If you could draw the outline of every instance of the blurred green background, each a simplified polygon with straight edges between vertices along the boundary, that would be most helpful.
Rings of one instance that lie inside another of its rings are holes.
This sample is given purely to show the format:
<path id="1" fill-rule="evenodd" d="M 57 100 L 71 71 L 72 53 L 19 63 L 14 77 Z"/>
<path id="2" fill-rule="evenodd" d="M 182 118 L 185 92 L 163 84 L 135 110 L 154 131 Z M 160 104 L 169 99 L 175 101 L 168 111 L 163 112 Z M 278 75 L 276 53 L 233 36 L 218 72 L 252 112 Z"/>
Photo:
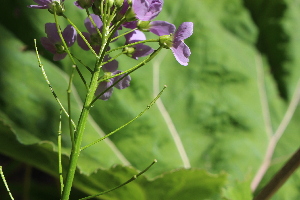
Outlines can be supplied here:
<path id="1" fill-rule="evenodd" d="M 298 83 L 300 75 L 300 30 L 300 2 L 289 0 L 198 0 L 176 1 L 165 0 L 164 8 L 157 19 L 172 22 L 178 27 L 182 22 L 189 21 L 194 22 L 194 34 L 185 41 L 192 51 L 188 67 L 179 65 L 170 51 L 165 49 L 156 59 L 133 74 L 131 86 L 125 90 L 115 90 L 110 100 L 97 102 L 91 112 L 84 138 L 83 144 L 88 144 L 101 136 L 110 132 L 132 119 L 150 103 L 153 98 L 164 85 L 168 86 L 160 101 L 135 122 L 104 141 L 82 152 L 78 165 L 78 174 L 74 184 L 76 189 L 71 199 L 83 198 L 85 194 L 94 194 L 122 183 L 148 166 L 155 159 L 159 160 L 146 174 L 123 188 L 103 196 L 99 198 L 112 200 L 175 199 L 231 199 L 244 200 L 252 198 L 250 184 L 263 161 L 268 146 L 282 121 L 295 92 L 300 90 Z M 12 193 L 19 199 L 59 199 L 59 189 L 57 175 L 57 134 L 59 118 L 59 108 L 43 77 L 35 56 L 33 39 L 37 39 L 39 52 L 47 74 L 54 89 L 65 106 L 67 83 L 72 63 L 67 58 L 60 62 L 53 62 L 51 54 L 40 45 L 39 38 L 44 37 L 44 23 L 53 22 L 53 16 L 45 10 L 28 9 L 27 5 L 36 4 L 30 0 L 2 0 L 0 12 L 0 161 Z M 299 108 L 295 107 L 295 111 L 275 149 L 270 166 L 257 189 L 260 189 L 298 148 L 300 139 Z M 277 200 L 300 199 L 300 173 L 298 169 L 272 199 Z M 78 76 L 75 76 L 72 100 L 74 120 L 78 118 L 83 97 L 86 91 Z M 66 0 L 66 14 L 82 31 L 86 31 L 82 22 L 86 16 L 83 11 L 75 8 L 72 1 Z M 66 166 L 70 148 L 67 120 L 63 115 L 63 142 L 64 166 Z M 71 49 L 76 56 L 92 67 L 95 61 L 90 52 L 84 52 L 75 44 Z M 123 57 L 119 59 L 119 70 L 125 70 L 139 62 Z M 10 199 L 2 182 L 0 188 L 1 200 Z M 124 40 L 120 39 L 111 46 L 123 45 Z M 59 19 L 63 29 L 67 24 L 65 20 Z M 88 72 L 80 65 L 85 77 L 89 77 Z M 155 35 L 148 34 L 147 38 L 155 38 Z M 179 148 L 178 142 L 182 143 L 183 149 Z M 179 134 L 179 141 L 174 135 Z"/>

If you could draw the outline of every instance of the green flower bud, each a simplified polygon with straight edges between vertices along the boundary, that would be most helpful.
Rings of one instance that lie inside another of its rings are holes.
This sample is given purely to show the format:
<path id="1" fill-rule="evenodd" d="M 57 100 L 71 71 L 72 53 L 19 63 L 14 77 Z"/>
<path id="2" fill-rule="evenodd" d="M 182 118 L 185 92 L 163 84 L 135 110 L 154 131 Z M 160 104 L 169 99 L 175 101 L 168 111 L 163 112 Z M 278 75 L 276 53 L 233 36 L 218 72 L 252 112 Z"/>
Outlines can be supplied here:
<path id="1" fill-rule="evenodd" d="M 132 57 L 133 53 L 135 53 L 135 48 L 133 47 L 125 47 L 123 53 L 129 57 Z"/>
<path id="2" fill-rule="evenodd" d="M 65 53 L 66 52 L 65 47 L 61 44 L 55 44 L 56 52 L 60 54 Z"/>
<path id="3" fill-rule="evenodd" d="M 54 0 L 51 4 L 49 9 L 47 10 L 52 14 L 54 14 L 54 9 L 55 11 L 58 16 L 62 16 L 65 11 L 64 6 L 64 4 L 62 3 L 60 4 L 59 2 L 55 1 Z"/>
<path id="4" fill-rule="evenodd" d="M 149 32 L 150 26 L 150 22 L 152 21 L 138 21 L 137 26 L 137 28 L 141 31 L 145 32 Z"/>
<path id="5" fill-rule="evenodd" d="M 87 8 L 91 7 L 94 2 L 93 0 L 79 0 L 77 1 L 81 8 Z"/>
<path id="6" fill-rule="evenodd" d="M 118 8 L 122 7 L 122 6 L 124 2 L 124 0 L 115 0 L 114 5 Z"/>
<path id="7" fill-rule="evenodd" d="M 125 15 L 125 17 L 127 22 L 134 21 L 136 20 L 136 15 L 133 10 L 131 6 L 127 11 Z"/>
<path id="8" fill-rule="evenodd" d="M 108 3 L 108 5 L 110 8 L 114 6 L 114 2 L 116 1 L 113 0 L 106 0 L 106 3 Z"/>
<path id="9" fill-rule="evenodd" d="M 94 14 L 99 15 L 100 15 L 100 0 L 95 0 L 93 6 L 92 4 L 92 9 L 94 13 Z"/>
<path id="10" fill-rule="evenodd" d="M 100 76 L 100 79 L 106 79 L 108 80 L 104 80 L 107 82 L 111 81 L 108 79 L 107 78 L 111 77 L 112 76 L 112 72 L 104 72 L 104 74 L 101 78 Z"/>
<path id="11" fill-rule="evenodd" d="M 173 45 L 173 36 L 171 35 L 162 35 L 164 36 L 160 36 L 159 39 L 159 44 L 163 47 L 167 49 L 170 49 Z"/>

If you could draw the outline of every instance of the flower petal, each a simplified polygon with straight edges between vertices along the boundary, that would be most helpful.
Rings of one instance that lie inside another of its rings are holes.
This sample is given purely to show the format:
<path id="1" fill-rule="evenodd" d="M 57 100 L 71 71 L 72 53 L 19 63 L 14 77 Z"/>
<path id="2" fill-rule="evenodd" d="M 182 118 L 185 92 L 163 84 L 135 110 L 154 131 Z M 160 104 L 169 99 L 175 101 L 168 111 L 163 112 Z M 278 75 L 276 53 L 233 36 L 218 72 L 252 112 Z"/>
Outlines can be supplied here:
<path id="1" fill-rule="evenodd" d="M 56 49 L 54 44 L 48 39 L 50 38 L 44 37 L 43 37 L 39 40 L 41 40 L 41 43 L 44 48 L 54 54 L 56 53 Z"/>
<path id="2" fill-rule="evenodd" d="M 47 5 L 53 2 L 53 0 L 52 0 L 32 0 L 39 5 L 43 6 L 44 5 L 49 6 Z"/>
<path id="3" fill-rule="evenodd" d="M 46 5 L 41 6 L 37 5 L 30 5 L 26 6 L 29 8 L 42 9 L 48 9 L 48 6 Z"/>
<path id="4" fill-rule="evenodd" d="M 87 51 L 90 50 L 89 48 L 85 42 L 80 35 L 77 37 L 77 42 L 78 44 L 82 49 Z M 90 43 L 91 41 L 90 34 L 86 32 L 82 32 L 82 33 L 86 40 Z"/>
<path id="5" fill-rule="evenodd" d="M 75 1 L 74 4 L 75 6 L 81 9 L 85 9 L 81 7 L 78 1 Z"/>
<path id="6" fill-rule="evenodd" d="M 129 33 L 125 35 L 126 40 L 126 44 L 135 42 L 139 41 L 146 40 L 146 37 L 144 33 L 138 30 L 136 30 L 134 31 Z"/>
<path id="7" fill-rule="evenodd" d="M 177 30 L 174 35 L 174 39 L 175 41 L 182 40 L 183 40 L 191 36 L 193 32 L 193 23 L 191 22 L 183 22 L 179 27 Z"/>
<path id="8" fill-rule="evenodd" d="M 189 57 L 191 54 L 191 52 L 188 46 L 182 41 L 178 41 L 178 42 L 173 44 L 173 48 L 172 46 L 171 49 L 177 61 L 182 65 L 187 66 L 189 61 Z"/>
<path id="9" fill-rule="evenodd" d="M 94 34 L 98 32 L 97 31 L 93 24 L 90 20 L 89 18 L 86 18 L 84 22 L 86 28 L 90 34 Z M 89 15 L 91 16 L 96 25 L 99 29 L 103 26 L 103 24 L 99 16 L 94 14 Z"/>
<path id="10" fill-rule="evenodd" d="M 77 33 L 74 27 L 70 25 L 68 25 L 64 30 L 62 34 L 65 41 L 68 47 L 72 46 L 76 40 Z"/>
<path id="11" fill-rule="evenodd" d="M 163 4 L 163 0 L 133 0 L 132 2 L 132 6 L 134 11 L 136 15 L 136 18 L 143 21 L 149 21 L 156 17 L 160 12 L 161 12 Z"/>
<path id="12" fill-rule="evenodd" d="M 45 31 L 47 35 L 47 36 L 49 39 L 53 44 L 61 42 L 61 40 L 58 33 L 57 28 L 55 23 L 46 23 L 45 26 Z"/>
<path id="13" fill-rule="evenodd" d="M 60 53 L 55 53 L 53 57 L 53 58 L 54 61 L 58 61 L 64 59 L 66 57 L 67 53 L 62 53 L 58 54 Z"/>
<path id="14" fill-rule="evenodd" d="M 98 96 L 99 95 L 112 85 L 113 83 L 110 79 L 109 82 L 103 81 L 102 83 L 101 81 L 95 93 L 95 96 Z M 113 87 L 111 88 L 99 97 L 99 99 L 106 100 L 108 100 L 112 94 L 113 90 Z"/>
<path id="15" fill-rule="evenodd" d="M 133 29 L 137 27 L 137 21 L 133 21 L 129 22 L 126 22 L 121 25 L 124 26 L 126 28 Z"/>
<path id="16" fill-rule="evenodd" d="M 125 77 L 122 80 L 117 83 L 114 87 L 116 87 L 118 89 L 124 89 L 130 86 L 131 77 L 129 75 L 125 74 L 115 77 L 113 81 L 114 83 L 123 77 Z M 114 75 L 121 73 L 123 71 L 118 70 L 112 73 Z"/>
<path id="17" fill-rule="evenodd" d="M 102 69 L 106 72 L 113 72 L 117 70 L 118 66 L 118 61 L 114 60 L 102 66 Z M 106 56 L 104 58 L 104 62 L 109 61 L 107 60 L 111 59 L 110 57 Z"/>
<path id="18" fill-rule="evenodd" d="M 164 21 L 154 21 L 150 22 L 150 32 L 151 32 L 159 36 L 166 35 L 171 35 L 169 34 L 174 33 L 176 28 L 175 25 L 172 24 L 168 22 Z"/>
<path id="19" fill-rule="evenodd" d="M 149 46 L 142 44 L 136 44 L 138 45 L 134 45 L 135 51 L 132 56 L 132 58 L 136 59 L 137 61 L 138 57 L 142 57 L 146 56 L 150 54 L 155 50 L 153 49 Z"/>

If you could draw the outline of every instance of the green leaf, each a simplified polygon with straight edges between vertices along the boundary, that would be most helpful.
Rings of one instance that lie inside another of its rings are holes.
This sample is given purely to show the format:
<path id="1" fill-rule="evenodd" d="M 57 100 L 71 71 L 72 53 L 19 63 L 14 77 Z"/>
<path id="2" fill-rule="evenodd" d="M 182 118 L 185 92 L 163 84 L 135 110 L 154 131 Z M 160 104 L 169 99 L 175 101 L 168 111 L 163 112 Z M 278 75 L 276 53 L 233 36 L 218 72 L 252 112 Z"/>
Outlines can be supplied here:
<path id="1" fill-rule="evenodd" d="M 194 199 L 194 188 L 198 188 L 203 198 L 217 199 L 225 179 L 220 172 L 224 171 L 231 176 L 224 194 L 224 198 L 250 198 L 249 185 L 263 161 L 268 146 L 282 120 L 297 87 L 300 73 L 298 60 L 298 33 L 299 13 L 294 1 L 271 1 L 269 2 L 232 0 L 224 2 L 213 0 L 204 1 L 190 0 L 179 2 L 165 1 L 164 9 L 157 20 L 169 20 L 178 27 L 183 21 L 192 21 L 194 25 L 194 34 L 184 41 L 192 51 L 189 66 L 185 67 L 179 65 L 170 51 L 164 50 L 156 59 L 133 74 L 131 86 L 125 90 L 115 90 L 109 101 L 98 101 L 91 111 L 83 143 L 85 145 L 114 130 L 130 120 L 146 107 L 152 99 L 165 84 L 169 86 L 159 102 L 135 122 L 109 138 L 83 151 L 79 159 L 78 170 L 84 175 L 78 175 L 75 185 L 91 195 L 115 186 L 128 179 L 139 170 L 143 170 L 155 157 L 159 161 L 146 173 L 147 179 L 143 176 L 121 189 L 105 195 L 105 199 L 118 199 L 126 197 L 133 199 L 144 199 L 148 197 L 166 199 L 171 198 Z M 1 7 L 1 18 L 0 59 L 2 64 L 0 70 L 0 81 L 1 139 L 0 152 L 19 160 L 25 161 L 52 174 L 56 174 L 56 142 L 58 126 L 59 108 L 42 76 L 35 57 L 32 39 L 44 36 L 44 23 L 53 21 L 52 16 L 43 10 L 35 10 L 24 7 L 34 3 L 28 0 L 14 3 L 7 0 L 9 7 Z M 287 122 L 288 126 L 276 147 L 272 160 L 271 166 L 259 187 L 260 189 L 299 146 L 299 108 L 293 118 Z M 69 59 L 53 64 L 51 55 L 38 46 L 40 53 L 44 55 L 42 62 L 53 87 L 65 107 L 66 105 L 66 91 L 71 65 Z M 300 199 L 299 186 L 299 173 L 295 173 L 273 198 L 278 199 Z M 75 76 L 72 100 L 73 118 L 76 123 L 80 112 L 80 106 L 86 91 L 78 76 Z M 66 1 L 67 15 L 83 30 L 84 10 L 74 9 L 71 1 Z M 67 119 L 63 116 L 63 144 L 64 166 L 66 166 L 70 148 Z M 88 52 L 83 52 L 77 47 L 72 47 L 72 52 L 92 68 L 95 60 Z M 120 71 L 128 69 L 137 62 L 129 58 L 118 58 Z M 202 185 L 200 179 L 211 180 L 205 171 L 218 174 L 212 182 Z M 192 166 L 191 170 L 172 171 L 185 167 Z M 114 45 L 124 44 L 124 39 L 119 39 Z M 64 20 L 60 19 L 62 29 L 67 24 Z M 85 76 L 90 76 L 84 68 L 80 66 Z M 187 183 L 180 188 L 180 183 Z M 158 193 L 160 189 L 167 192 Z M 262 13 L 262 8 L 268 8 Z"/>

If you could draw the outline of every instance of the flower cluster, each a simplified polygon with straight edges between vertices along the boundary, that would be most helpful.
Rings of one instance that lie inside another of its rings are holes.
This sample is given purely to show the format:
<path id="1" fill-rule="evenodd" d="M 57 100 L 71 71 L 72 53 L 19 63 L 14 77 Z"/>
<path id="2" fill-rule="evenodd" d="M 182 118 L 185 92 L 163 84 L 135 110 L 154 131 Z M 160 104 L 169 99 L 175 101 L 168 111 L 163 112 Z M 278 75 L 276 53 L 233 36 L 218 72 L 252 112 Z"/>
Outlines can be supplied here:
<path id="1" fill-rule="evenodd" d="M 193 22 L 183 22 L 176 31 L 175 25 L 165 21 L 152 21 L 158 16 L 162 9 L 164 2 L 163 0 L 78 0 L 73 3 L 80 9 L 88 9 L 92 7 L 94 13 L 87 17 L 84 22 L 87 32 L 82 32 L 77 36 L 75 28 L 70 25 L 66 27 L 62 33 L 62 37 L 59 36 L 56 24 L 48 22 L 45 26 L 46 37 L 41 38 L 42 45 L 49 51 L 54 54 L 53 60 L 57 61 L 63 59 L 67 55 L 66 48 L 72 46 L 77 38 L 78 45 L 84 50 L 91 50 L 98 55 L 102 47 L 102 45 L 106 45 L 106 51 L 110 50 L 109 45 L 103 43 L 102 37 L 109 37 L 109 42 L 113 42 L 125 35 L 125 41 L 122 53 L 132 58 L 137 60 L 141 57 L 152 55 L 155 49 L 143 43 L 150 41 L 146 39 L 144 32 L 150 32 L 160 37 L 156 41 L 161 47 L 169 49 L 172 51 L 177 61 L 182 65 L 188 65 L 189 59 L 191 52 L 189 48 L 183 41 L 192 35 L 193 29 Z M 99 96 L 100 99 L 105 100 L 109 99 L 112 93 L 114 87 L 119 89 L 123 89 L 129 86 L 131 79 L 128 74 L 124 74 L 118 69 L 118 62 L 107 55 L 103 56 L 99 55 L 100 57 L 104 58 L 102 69 L 103 75 L 100 83 L 95 95 Z M 30 5 L 29 8 L 46 9 L 53 13 L 64 16 L 64 0 L 33 0 L 39 5 Z M 103 35 L 103 29 L 107 28 L 104 24 L 108 25 L 104 18 L 103 11 L 103 4 L 111 10 L 108 13 L 113 13 L 109 25 L 110 30 L 115 30 L 109 35 Z M 117 32 L 126 28 L 128 31 L 121 35 Z M 62 39 L 66 42 L 66 46 L 63 43 Z M 119 76 L 114 76 L 118 74 L 123 74 Z"/>

